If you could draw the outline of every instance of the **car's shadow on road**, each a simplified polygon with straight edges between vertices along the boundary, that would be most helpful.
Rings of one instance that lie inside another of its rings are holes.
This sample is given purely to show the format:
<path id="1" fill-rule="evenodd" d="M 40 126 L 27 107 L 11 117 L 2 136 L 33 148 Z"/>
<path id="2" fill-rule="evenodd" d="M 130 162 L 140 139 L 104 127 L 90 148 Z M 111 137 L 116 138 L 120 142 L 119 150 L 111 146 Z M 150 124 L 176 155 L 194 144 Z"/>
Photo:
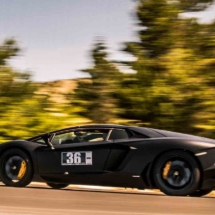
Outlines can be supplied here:
<path id="1" fill-rule="evenodd" d="M 44 186 L 40 186 L 30 185 L 29 186 L 22 188 L 18 188 L 21 189 L 34 189 L 49 190 L 50 192 L 54 191 L 58 191 L 69 192 L 73 191 L 74 192 L 78 192 L 93 193 L 91 192 L 98 193 L 114 194 L 127 195 L 135 195 L 146 196 L 171 197 L 156 191 L 127 191 L 126 189 L 124 190 L 116 190 L 90 189 L 72 188 L 56 189 Z M 195 197 L 191 197 L 187 196 L 183 197 L 179 197 L 171 196 L 173 198 L 215 198 L 215 196 L 211 196 Z M 6 186 L 2 184 L 2 186 L 0 183 L 0 187 L 6 187 Z"/>
<path id="2" fill-rule="evenodd" d="M 59 190 L 69 192 L 73 191 L 76 192 L 86 192 L 93 193 L 91 192 L 98 193 L 102 193 L 113 194 L 117 194 L 128 195 L 126 194 L 133 195 L 144 195 L 161 196 L 167 196 L 165 195 L 160 193 L 146 192 L 141 192 L 135 191 L 137 192 L 131 191 L 119 191 L 105 190 L 89 189 L 85 189 L 71 188 L 57 189 L 46 187 L 42 187 L 30 186 L 25 188 L 30 189 L 41 189 L 56 190 L 54 191 Z"/>
<path id="3" fill-rule="evenodd" d="M 57 189 L 51 188 L 47 186 L 41 186 L 29 185 L 29 186 L 21 188 L 19 187 L 14 187 L 12 188 L 23 189 L 31 189 L 44 190 L 57 191 L 72 192 L 70 191 L 79 192 L 87 192 L 104 193 L 108 193 L 113 194 L 113 193 L 117 194 L 121 194 L 126 195 L 126 194 L 135 195 L 144 195 L 161 196 L 167 196 L 161 193 L 148 192 L 140 191 L 142 192 L 134 191 L 126 191 L 126 189 L 124 190 L 115 190 L 91 189 L 72 188 L 68 187 L 70 188 Z M 8 187 L 3 184 L 0 184 L 0 187 Z"/>

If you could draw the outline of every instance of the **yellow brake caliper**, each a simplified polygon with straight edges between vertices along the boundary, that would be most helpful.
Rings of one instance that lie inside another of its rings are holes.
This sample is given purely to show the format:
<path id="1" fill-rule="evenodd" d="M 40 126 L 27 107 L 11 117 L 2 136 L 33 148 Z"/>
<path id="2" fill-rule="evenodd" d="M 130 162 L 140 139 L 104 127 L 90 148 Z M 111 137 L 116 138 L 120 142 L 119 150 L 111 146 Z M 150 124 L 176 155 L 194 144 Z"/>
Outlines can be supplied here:
<path id="1" fill-rule="evenodd" d="M 171 162 L 169 162 L 171 161 L 167 162 L 163 170 L 163 178 L 166 179 L 167 179 L 168 174 L 171 167 Z"/>
<path id="2" fill-rule="evenodd" d="M 19 180 L 22 179 L 26 172 L 26 168 L 27 170 L 26 166 L 26 162 L 24 161 L 22 161 L 18 175 L 18 178 Z"/>

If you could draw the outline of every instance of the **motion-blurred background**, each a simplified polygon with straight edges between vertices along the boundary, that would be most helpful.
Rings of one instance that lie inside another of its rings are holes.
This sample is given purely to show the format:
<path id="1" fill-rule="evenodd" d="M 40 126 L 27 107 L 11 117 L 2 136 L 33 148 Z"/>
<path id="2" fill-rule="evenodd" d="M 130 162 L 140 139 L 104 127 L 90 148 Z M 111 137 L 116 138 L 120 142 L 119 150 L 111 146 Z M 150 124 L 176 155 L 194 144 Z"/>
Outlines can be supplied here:
<path id="1" fill-rule="evenodd" d="M 0 0 L 0 37 L 1 41 L 0 50 L 0 142 L 15 139 L 22 139 L 53 130 L 75 125 L 90 123 L 115 123 L 137 125 L 164 129 L 215 138 L 215 7 L 212 0 L 91 0 L 34 1 L 30 0 Z"/>

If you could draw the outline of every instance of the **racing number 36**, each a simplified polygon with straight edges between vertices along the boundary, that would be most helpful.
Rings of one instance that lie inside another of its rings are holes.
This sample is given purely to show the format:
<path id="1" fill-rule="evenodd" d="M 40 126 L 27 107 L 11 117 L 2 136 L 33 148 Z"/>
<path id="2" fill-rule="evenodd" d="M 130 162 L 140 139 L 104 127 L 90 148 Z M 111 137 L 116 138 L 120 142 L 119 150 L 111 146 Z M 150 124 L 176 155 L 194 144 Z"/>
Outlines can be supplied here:
<path id="1" fill-rule="evenodd" d="M 62 152 L 62 165 L 92 165 L 92 152 Z"/>
<path id="2" fill-rule="evenodd" d="M 70 152 L 67 153 L 67 158 L 66 162 L 69 163 L 74 164 L 72 163 L 76 164 L 80 164 L 81 162 L 81 153 L 79 152 L 74 152 L 76 153 Z"/>

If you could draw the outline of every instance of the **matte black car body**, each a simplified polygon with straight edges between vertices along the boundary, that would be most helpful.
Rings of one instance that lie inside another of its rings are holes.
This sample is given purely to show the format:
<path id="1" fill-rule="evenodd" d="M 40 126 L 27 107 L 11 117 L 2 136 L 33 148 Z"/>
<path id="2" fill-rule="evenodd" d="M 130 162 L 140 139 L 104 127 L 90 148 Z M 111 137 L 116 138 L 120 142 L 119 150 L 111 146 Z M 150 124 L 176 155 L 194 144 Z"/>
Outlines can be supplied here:
<path id="1" fill-rule="evenodd" d="M 98 124 L 100 125 L 95 125 L 77 126 L 44 134 L 25 140 L 18 140 L 5 143 L 0 145 L 0 157 L 6 151 L 10 149 L 17 148 L 24 151 L 30 158 L 34 176 L 33 181 L 44 181 L 53 183 L 78 184 L 99 185 L 106 186 L 129 187 L 143 189 L 148 188 L 157 188 L 153 174 L 154 166 L 159 158 L 165 153 L 173 151 L 179 151 L 188 153 L 198 163 L 201 175 L 200 182 L 198 186 L 198 190 L 213 189 L 215 182 L 215 141 L 211 139 L 178 133 L 148 128 L 131 126 Z M 88 129 L 105 129 L 109 131 L 122 130 L 128 134 L 128 138 L 122 139 L 116 137 L 111 140 L 107 139 L 102 141 L 94 142 L 83 142 L 64 144 L 53 145 L 50 140 L 53 136 L 73 131 L 81 131 Z M 62 165 L 62 153 L 71 152 L 77 152 L 92 152 L 92 157 L 93 161 L 92 165 Z M 37 142 L 42 139 L 44 143 Z"/>

